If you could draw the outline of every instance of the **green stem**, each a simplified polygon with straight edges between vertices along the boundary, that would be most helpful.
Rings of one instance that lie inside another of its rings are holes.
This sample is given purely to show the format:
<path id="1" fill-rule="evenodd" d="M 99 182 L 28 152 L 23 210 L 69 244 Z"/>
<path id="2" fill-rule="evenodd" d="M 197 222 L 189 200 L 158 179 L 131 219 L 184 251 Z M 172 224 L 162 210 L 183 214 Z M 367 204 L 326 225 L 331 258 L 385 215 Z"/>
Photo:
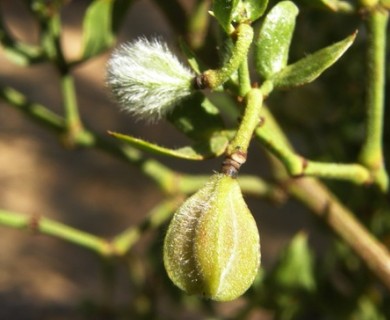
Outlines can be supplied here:
<path id="1" fill-rule="evenodd" d="M 250 25 L 246 24 L 240 24 L 237 28 L 235 34 L 237 39 L 233 48 L 230 59 L 227 62 L 222 68 L 214 70 L 209 70 L 205 71 L 202 75 L 202 86 L 212 89 L 216 89 L 229 79 L 232 74 L 238 69 L 241 64 L 247 57 L 248 51 L 253 39 L 253 29 Z"/>
<path id="2" fill-rule="evenodd" d="M 245 97 L 247 93 L 251 90 L 251 82 L 248 64 L 248 59 L 244 59 L 244 60 L 241 64 L 238 70 L 239 86 L 239 96 L 241 97 Z"/>
<path id="3" fill-rule="evenodd" d="M 296 176 L 301 174 L 303 165 L 302 158 L 295 152 L 271 113 L 270 113 L 266 107 L 263 107 L 260 114 L 261 120 L 261 125 L 257 129 L 255 133 L 258 140 L 276 157 L 284 164 L 290 175 Z"/>
<path id="4" fill-rule="evenodd" d="M 381 8 L 375 8 L 369 12 L 367 23 L 367 30 L 368 34 L 367 45 L 367 96 L 366 100 L 367 116 L 367 136 L 361 152 L 360 159 L 361 163 L 367 167 L 371 172 L 374 180 L 383 191 L 387 190 L 388 186 L 388 176 L 384 167 L 382 138 L 384 115 L 385 77 L 386 55 L 386 41 L 388 17 L 389 13 Z"/>
<path id="5" fill-rule="evenodd" d="M 287 189 L 287 191 L 299 200 L 315 214 L 325 221 L 356 253 L 365 263 L 370 269 L 375 274 L 381 279 L 386 286 L 390 289 L 390 254 L 384 245 L 374 238 L 368 230 L 356 220 L 352 212 L 345 208 L 327 188 L 314 178 L 305 178 L 293 179 L 289 178 L 279 161 L 273 161 L 276 177 Z M 263 125 L 256 132 L 256 136 L 261 142 L 266 138 L 272 147 L 280 142 L 284 145 L 290 154 L 296 154 L 286 137 L 278 125 L 273 119 L 269 113 Z M 274 142 L 271 135 L 264 137 L 262 132 L 266 124 L 271 122 L 275 131 Z M 270 151 L 275 154 L 274 150 L 270 147 Z M 263 112 L 267 109 L 263 108 Z"/>
<path id="6" fill-rule="evenodd" d="M 304 165 L 305 163 L 302 174 L 306 176 L 312 176 L 321 177 L 329 179 L 333 179 L 344 180 L 350 181 L 359 185 L 371 183 L 371 177 L 369 171 L 364 167 L 358 164 L 327 163 L 311 161 L 304 161 Z"/>
<path id="7" fill-rule="evenodd" d="M 43 217 L 35 216 L 30 217 L 25 215 L 20 214 L 3 210 L 0 210 L 0 224 L 17 229 L 28 229 L 34 232 L 37 232 L 59 238 L 75 244 L 93 251 L 103 256 L 112 254 L 109 242 L 101 238 L 54 221 Z"/>
<path id="8" fill-rule="evenodd" d="M 91 148 L 96 148 L 111 154 L 119 158 L 139 167 L 142 172 L 156 182 L 164 192 L 171 193 L 177 191 L 175 183 L 176 178 L 176 173 L 155 160 L 146 158 L 136 149 L 123 144 L 114 144 L 106 138 L 84 128 L 73 141 L 74 145 Z M 67 123 L 65 119 L 59 116 L 40 104 L 29 102 L 20 92 L 8 87 L 0 88 L 0 97 L 2 98 L 12 106 L 17 108 L 23 112 L 36 122 L 43 125 L 49 129 L 59 132 L 63 132 L 67 127 Z"/>
<path id="9" fill-rule="evenodd" d="M 254 88 L 249 91 L 246 97 L 246 106 L 243 118 L 241 122 L 237 132 L 235 136 L 227 148 L 226 154 L 229 156 L 238 151 L 243 153 L 247 153 L 248 148 L 254 132 L 256 128 L 259 124 L 260 118 L 260 112 L 263 100 L 263 95 L 260 89 Z"/>
<path id="10" fill-rule="evenodd" d="M 268 183 L 259 177 L 251 175 L 245 175 L 239 175 L 238 179 L 241 189 L 246 196 L 258 197 L 267 199 L 273 202 L 280 202 L 284 200 L 284 191 L 279 187 Z M 199 190 L 211 177 L 208 175 L 185 175 L 187 174 L 179 176 L 176 182 L 177 188 L 182 193 L 187 195 L 192 194 Z"/>
<path id="11" fill-rule="evenodd" d="M 50 13 L 46 12 L 46 10 L 37 12 L 41 30 L 41 39 L 40 37 L 41 45 L 47 58 L 53 62 L 54 62 L 57 67 L 66 65 L 63 53 L 62 53 L 60 37 L 61 33 L 61 25 L 60 14 L 57 7 Z"/>
<path id="12" fill-rule="evenodd" d="M 55 66 L 58 71 L 60 78 L 60 82 L 63 101 L 64 112 L 66 121 L 66 139 L 65 141 L 68 145 L 73 146 L 78 138 L 78 134 L 82 134 L 83 128 L 79 113 L 73 77 L 70 72 L 70 68 L 65 58 L 61 42 L 61 19 L 59 11 L 55 11 L 52 15 L 44 16 L 42 22 L 43 33 L 42 40 L 42 45 L 45 49 L 47 55 Z"/>
<path id="13" fill-rule="evenodd" d="M 77 139 L 77 135 L 83 131 L 83 126 L 80 118 L 77 101 L 74 82 L 73 78 L 70 73 L 65 73 L 61 75 L 61 87 L 65 112 L 66 125 L 67 135 L 67 141 L 70 145 L 74 144 L 75 140 Z"/>
<path id="14" fill-rule="evenodd" d="M 25 66 L 35 63 L 43 61 L 44 56 L 40 47 L 30 45 L 26 43 L 15 40 L 8 30 L 5 23 L 3 21 L 3 16 L 0 7 L 0 43 L 3 47 L 4 51 L 10 59 L 19 64 Z"/>
<path id="15" fill-rule="evenodd" d="M 347 180 L 359 184 L 367 184 L 372 182 L 370 173 L 364 166 L 357 164 L 324 163 L 308 160 L 296 153 L 286 138 L 270 112 L 264 107 L 261 112 L 262 124 L 256 131 L 256 136 L 269 151 L 280 160 L 281 160 L 290 175 L 297 177 L 302 176 L 313 176 L 331 179 Z"/>
<path id="16" fill-rule="evenodd" d="M 146 220 L 145 220 L 140 224 L 136 226 L 132 226 L 114 238 L 112 243 L 115 248 L 117 254 L 121 256 L 127 253 L 132 247 L 139 239 L 143 235 L 145 231 L 150 230 L 156 229 L 159 227 L 170 218 L 172 214 L 177 208 L 179 206 L 183 199 L 175 197 L 175 198 L 169 199 L 161 203 L 152 210 L 149 214 Z"/>
<path id="17" fill-rule="evenodd" d="M 326 187 L 316 180 L 311 178 L 303 178 L 289 181 L 285 184 L 292 195 L 302 202 L 314 213 L 326 222 L 360 257 L 374 274 L 379 278 L 388 289 L 390 289 L 390 254 L 386 247 L 376 239 L 372 235 L 359 221 L 357 221 L 353 214 L 336 199 Z"/>
<path id="18" fill-rule="evenodd" d="M 0 97 L 9 104 L 15 108 L 19 109 L 37 123 L 57 132 L 62 132 L 65 127 L 65 123 L 64 119 L 51 111 L 42 105 L 28 101 L 24 95 L 12 88 L 8 87 L 0 87 Z"/>
<path id="19" fill-rule="evenodd" d="M 104 257 L 108 257 L 113 255 L 120 256 L 125 255 L 146 231 L 156 229 L 162 225 L 167 220 L 180 204 L 184 200 L 180 197 L 175 197 L 164 201 L 151 211 L 146 220 L 139 225 L 131 227 L 114 238 L 111 242 L 83 231 L 68 226 L 40 216 L 29 216 L 3 210 L 0 210 L 0 224 L 12 228 L 29 230 L 62 239 L 90 250 Z M 268 186 L 259 182 L 257 178 L 244 176 L 240 178 L 240 183 L 247 184 L 252 191 L 254 195 L 259 195 L 259 188 L 262 195 L 268 195 L 276 201 L 280 199 L 280 190 L 272 189 Z"/>
<path id="20" fill-rule="evenodd" d="M 77 137 L 78 138 L 74 141 L 77 146 L 89 148 L 95 148 L 112 155 L 119 159 L 138 167 L 144 175 L 148 177 L 158 185 L 162 191 L 168 194 L 184 193 L 187 194 L 194 192 L 199 184 L 203 184 L 206 180 L 197 176 L 187 175 L 181 175 L 160 163 L 156 160 L 144 157 L 140 151 L 128 145 L 115 143 L 110 139 L 88 130 L 84 129 Z M 11 106 L 18 109 L 28 116 L 34 121 L 53 131 L 60 133 L 64 131 L 66 127 L 66 123 L 65 119 L 59 116 L 41 104 L 33 103 L 27 100 L 25 96 L 19 92 L 9 87 L 0 87 L 0 97 L 6 101 Z M 264 188 L 264 182 L 260 180 L 256 183 L 249 177 L 248 178 L 242 177 L 241 182 L 243 192 L 256 196 L 265 196 L 277 201 L 280 193 L 279 190 Z"/>

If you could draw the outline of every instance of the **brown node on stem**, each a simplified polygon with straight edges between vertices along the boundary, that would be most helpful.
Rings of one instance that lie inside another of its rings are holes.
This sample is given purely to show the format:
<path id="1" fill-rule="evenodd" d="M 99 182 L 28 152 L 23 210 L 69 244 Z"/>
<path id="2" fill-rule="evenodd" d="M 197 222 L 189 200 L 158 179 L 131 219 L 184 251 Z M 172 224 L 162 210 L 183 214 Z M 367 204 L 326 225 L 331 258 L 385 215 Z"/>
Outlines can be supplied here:
<path id="1" fill-rule="evenodd" d="M 304 173 L 308 165 L 308 160 L 306 158 L 302 157 L 302 172 Z"/>
<path id="2" fill-rule="evenodd" d="M 237 41 L 238 37 L 238 33 L 237 26 L 233 26 L 235 27 L 235 29 L 230 35 L 231 38 L 234 42 Z"/>
<path id="3" fill-rule="evenodd" d="M 308 164 L 309 164 L 307 159 L 303 157 L 299 157 L 301 158 L 302 165 L 301 172 L 296 174 L 292 174 L 292 176 L 294 179 L 298 179 L 303 177 L 305 176 L 305 172 L 308 166 Z"/>
<path id="4" fill-rule="evenodd" d="M 258 127 L 260 128 L 260 127 L 264 126 L 265 122 L 266 122 L 266 118 L 264 116 L 260 116 L 259 119 Z"/>
<path id="5" fill-rule="evenodd" d="M 246 162 L 247 157 L 247 153 L 240 150 L 238 150 L 230 154 L 226 155 L 226 156 L 222 164 L 221 172 L 224 174 L 233 178 L 237 178 L 239 170 L 242 164 Z"/>
<path id="6" fill-rule="evenodd" d="M 372 171 L 370 171 L 369 176 L 369 177 L 364 183 L 363 181 L 363 185 L 367 187 L 373 184 L 375 180 L 375 179 L 374 175 Z"/>
<path id="7" fill-rule="evenodd" d="M 39 230 L 40 220 L 41 222 L 41 216 L 39 214 L 35 214 L 33 215 L 32 215 L 28 222 L 28 228 L 33 234 L 37 234 Z"/>
<path id="8" fill-rule="evenodd" d="M 210 87 L 209 83 L 208 83 L 206 75 L 204 73 L 197 75 L 193 80 L 193 88 L 196 90 L 202 90 L 206 89 Z"/>

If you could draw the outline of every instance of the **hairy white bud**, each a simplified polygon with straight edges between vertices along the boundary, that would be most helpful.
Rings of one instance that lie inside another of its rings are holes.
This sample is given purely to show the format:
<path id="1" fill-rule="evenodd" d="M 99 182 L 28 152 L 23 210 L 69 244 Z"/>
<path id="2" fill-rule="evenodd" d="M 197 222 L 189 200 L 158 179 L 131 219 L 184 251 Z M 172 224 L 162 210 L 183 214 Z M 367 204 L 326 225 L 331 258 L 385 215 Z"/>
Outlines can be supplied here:
<path id="1" fill-rule="evenodd" d="M 149 40 L 145 38 L 140 38 L 133 42 L 124 44 L 114 51 L 107 65 L 107 83 L 111 88 L 115 98 L 117 99 L 123 109 L 142 119 L 151 120 L 158 119 L 184 98 L 191 94 L 192 81 L 195 76 L 192 71 L 185 67 L 169 49 L 167 44 L 157 39 Z"/>

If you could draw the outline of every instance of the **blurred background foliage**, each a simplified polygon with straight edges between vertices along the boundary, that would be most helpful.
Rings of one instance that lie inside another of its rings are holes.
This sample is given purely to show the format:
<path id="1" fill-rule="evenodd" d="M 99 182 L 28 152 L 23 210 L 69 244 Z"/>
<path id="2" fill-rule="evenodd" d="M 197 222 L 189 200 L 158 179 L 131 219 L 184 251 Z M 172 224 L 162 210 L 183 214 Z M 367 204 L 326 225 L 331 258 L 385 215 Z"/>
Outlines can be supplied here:
<path id="1" fill-rule="evenodd" d="M 166 226 L 140 228 L 142 235 L 127 255 L 117 258 L 98 258 L 83 249 L 50 237 L 1 228 L 0 281 L 0 319 L 15 319 L 386 319 L 390 317 L 389 293 L 344 242 L 304 207 L 290 198 L 276 204 L 258 197 L 248 197 L 248 203 L 258 223 L 262 247 L 262 269 L 254 285 L 242 298 L 230 303 L 216 303 L 183 295 L 167 278 L 162 263 L 162 241 Z M 185 41 L 208 66 L 217 66 L 221 55 L 221 32 L 206 12 L 210 1 L 190 0 L 42 1 L 4 1 L 0 2 L 1 15 L 0 88 L 11 87 L 21 92 L 30 101 L 42 104 L 52 111 L 61 115 L 64 97 L 63 76 L 71 75 L 83 124 L 103 137 L 107 130 L 123 132 L 171 147 L 187 145 L 189 140 L 166 122 L 151 126 L 137 121 L 118 111 L 104 85 L 105 64 L 111 49 L 119 42 L 130 40 L 142 35 L 162 37 L 178 49 L 180 39 Z M 5 99 L 2 92 L 0 126 L 0 205 L 2 209 L 51 218 L 104 238 L 112 238 L 127 227 L 141 225 L 153 209 L 172 213 L 172 207 L 157 207 L 167 196 L 135 166 L 92 148 L 73 147 L 73 137 L 60 131 L 54 134 L 33 122 Z M 300 10 L 290 55 L 293 61 L 359 30 L 356 41 L 339 62 L 312 84 L 296 89 L 273 94 L 267 103 L 298 151 L 310 159 L 333 162 L 353 162 L 357 158 L 365 133 L 365 79 L 364 60 L 365 42 L 364 15 L 339 14 L 314 6 L 318 1 L 296 0 Z M 326 183 L 380 241 L 390 247 L 390 206 L 388 193 L 384 195 L 372 187 L 359 187 L 347 182 L 326 181 Z M 192 162 L 156 156 L 157 160 L 179 172 L 208 175 L 219 168 L 221 159 Z M 254 142 L 242 173 L 258 175 L 269 181 L 273 180 L 265 154 Z M 217 95 L 213 99 L 227 118 L 235 103 Z M 389 168 L 390 127 L 385 124 L 384 133 L 386 167 Z M 50 16 L 58 10 L 62 29 L 58 29 Z M 385 92 L 389 92 L 389 69 Z M 388 99 L 385 123 L 389 116 Z M 270 0 L 269 9 L 276 2 Z"/>

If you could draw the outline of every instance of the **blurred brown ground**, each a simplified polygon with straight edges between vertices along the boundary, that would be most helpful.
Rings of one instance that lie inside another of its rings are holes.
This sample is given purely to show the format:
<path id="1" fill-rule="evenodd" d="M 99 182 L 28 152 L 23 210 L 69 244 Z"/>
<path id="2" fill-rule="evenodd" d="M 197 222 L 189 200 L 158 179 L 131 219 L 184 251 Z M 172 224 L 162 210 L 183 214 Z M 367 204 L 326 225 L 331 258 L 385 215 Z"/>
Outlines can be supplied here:
<path id="1" fill-rule="evenodd" d="M 20 112 L 0 101 L 0 208 L 16 212 L 46 216 L 74 227 L 105 237 L 112 237 L 128 226 L 138 223 L 163 197 L 151 181 L 144 177 L 133 167 L 94 150 L 66 150 L 60 145 L 58 137 L 33 123 Z M 57 239 L 16 230 L 0 226 L 0 319 L 76 319 L 74 308 L 84 299 L 99 299 L 101 291 L 99 260 L 87 251 Z M 127 133 L 173 147 L 185 144 L 187 140 L 164 122 L 151 126 L 133 120 L 121 112 L 110 99 L 104 84 L 105 63 L 108 57 L 108 52 L 77 68 L 75 72 L 78 99 L 82 116 L 88 126 L 101 133 L 111 130 Z M 260 199 L 249 199 L 249 205 L 258 222 L 262 241 L 262 260 L 265 267 L 269 266 L 282 246 L 287 243 L 292 234 L 310 225 L 312 220 L 297 204 L 289 202 L 288 206 L 274 207 Z M 50 65 L 38 65 L 26 68 L 17 66 L 9 62 L 0 48 L 0 83 L 20 90 L 32 101 L 42 103 L 58 113 L 61 109 L 61 97 L 58 79 Z M 173 34 L 163 17 L 153 6 L 150 1 L 135 1 L 128 14 L 118 41 L 130 40 L 139 35 L 159 35 L 174 42 Z M 7 25 L 18 38 L 33 43 L 37 40 L 37 27 L 20 1 L 0 1 Z M 81 21 L 87 1 L 72 1 L 64 11 L 64 46 L 67 57 L 75 57 L 80 53 Z M 219 168 L 220 159 L 200 163 L 159 158 L 164 164 L 181 171 L 207 174 Z M 258 148 L 252 148 L 244 172 L 265 172 L 263 155 Z M 124 287 L 119 295 L 121 300 L 129 298 Z"/>

